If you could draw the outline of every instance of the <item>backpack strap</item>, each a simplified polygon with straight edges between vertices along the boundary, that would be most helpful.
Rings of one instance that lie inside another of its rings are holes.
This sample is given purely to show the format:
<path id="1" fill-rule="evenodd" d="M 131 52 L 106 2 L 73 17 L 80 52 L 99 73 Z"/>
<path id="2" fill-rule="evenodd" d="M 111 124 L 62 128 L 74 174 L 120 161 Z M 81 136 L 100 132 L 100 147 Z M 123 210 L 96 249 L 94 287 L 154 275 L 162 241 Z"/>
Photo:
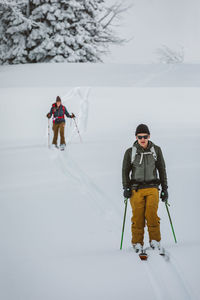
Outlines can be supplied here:
<path id="1" fill-rule="evenodd" d="M 157 155 L 154 147 L 153 145 L 150 149 L 150 151 L 151 151 L 153 156 L 156 162 L 157 160 Z"/>
<path id="2" fill-rule="evenodd" d="M 54 117 L 56 105 L 54 102 L 52 105 L 53 111 L 52 109 L 53 119 L 53 123 L 55 123 L 55 117 Z"/>
<path id="3" fill-rule="evenodd" d="M 65 114 L 65 107 L 66 106 L 62 105 L 63 111 L 63 118 Z"/>
<path id="4" fill-rule="evenodd" d="M 132 149 L 131 159 L 131 163 L 132 165 L 135 159 L 135 157 L 137 153 L 137 149 L 133 144 Z"/>
<path id="5" fill-rule="evenodd" d="M 141 164 L 143 159 L 144 154 L 145 155 L 152 154 L 156 162 L 157 160 L 157 155 L 154 147 L 153 145 L 150 149 L 150 152 L 145 152 L 143 153 L 142 151 L 140 160 L 139 164 Z M 132 150 L 131 159 L 131 163 L 132 165 L 135 159 L 135 157 L 137 153 L 137 148 L 133 145 Z"/>

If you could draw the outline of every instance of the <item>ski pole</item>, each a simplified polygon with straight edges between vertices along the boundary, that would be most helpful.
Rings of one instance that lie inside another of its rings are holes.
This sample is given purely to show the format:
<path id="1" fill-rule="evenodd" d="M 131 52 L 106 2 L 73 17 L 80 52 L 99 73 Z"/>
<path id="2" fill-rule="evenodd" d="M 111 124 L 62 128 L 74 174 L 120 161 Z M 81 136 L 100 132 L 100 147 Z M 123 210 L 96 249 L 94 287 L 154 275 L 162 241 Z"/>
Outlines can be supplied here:
<path id="1" fill-rule="evenodd" d="M 128 199 L 126 198 L 124 199 L 125 205 L 124 217 L 123 222 L 122 232 L 121 241 L 120 250 L 122 250 L 123 239 L 124 233 L 125 223 L 126 217 L 127 207 Z"/>
<path id="2" fill-rule="evenodd" d="M 174 238 L 175 242 L 176 244 L 177 242 L 176 237 L 172 222 L 168 207 L 169 205 L 170 207 L 170 204 L 166 202 L 165 203 L 166 209 L 168 214 L 171 226 Z"/>
<path id="3" fill-rule="evenodd" d="M 50 119 L 48 119 L 48 148 L 50 148 Z"/>
<path id="4" fill-rule="evenodd" d="M 75 116 L 73 119 L 75 123 L 76 128 L 80 138 L 81 144 L 82 142 L 82 140 L 79 129 L 78 128 L 75 118 Z"/>

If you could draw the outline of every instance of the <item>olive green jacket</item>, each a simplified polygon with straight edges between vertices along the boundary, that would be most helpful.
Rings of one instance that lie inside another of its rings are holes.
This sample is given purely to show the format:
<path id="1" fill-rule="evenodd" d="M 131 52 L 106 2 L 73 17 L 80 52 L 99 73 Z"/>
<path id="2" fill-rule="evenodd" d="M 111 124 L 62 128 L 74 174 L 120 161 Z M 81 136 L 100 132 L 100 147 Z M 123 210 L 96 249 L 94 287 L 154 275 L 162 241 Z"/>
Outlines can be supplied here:
<path id="1" fill-rule="evenodd" d="M 167 178 L 165 162 L 162 153 L 161 148 L 150 141 L 149 141 L 146 149 L 142 148 L 137 141 L 134 144 L 137 150 L 133 163 L 131 162 L 132 156 L 132 148 L 127 149 L 124 156 L 122 170 L 122 180 L 123 188 L 131 187 L 133 189 L 146 188 L 153 187 L 157 187 L 161 184 L 163 189 L 167 188 Z M 153 145 L 156 155 L 156 160 L 153 155 L 147 153 L 151 153 L 150 150 Z"/>

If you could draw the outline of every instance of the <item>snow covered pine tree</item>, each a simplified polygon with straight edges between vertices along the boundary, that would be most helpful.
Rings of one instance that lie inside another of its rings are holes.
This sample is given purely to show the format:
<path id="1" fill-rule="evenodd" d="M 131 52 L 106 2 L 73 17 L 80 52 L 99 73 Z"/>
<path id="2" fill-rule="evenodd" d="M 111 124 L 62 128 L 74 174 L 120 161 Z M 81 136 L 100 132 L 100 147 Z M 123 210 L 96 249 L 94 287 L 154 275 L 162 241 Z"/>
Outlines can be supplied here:
<path id="1" fill-rule="evenodd" d="M 28 62 L 27 57 L 28 53 L 26 49 L 26 36 L 30 27 L 29 21 L 25 18 L 26 6 L 22 3 L 18 1 L 3 1 L 0 5 L 0 63 L 3 64 L 5 63 L 10 64 L 15 64 L 24 63 Z"/>
<path id="2" fill-rule="evenodd" d="M 0 59 L 1 63 L 18 63 L 57 62 L 100 62 L 102 54 L 107 53 L 110 44 L 123 42 L 123 40 L 117 37 L 111 28 L 112 22 L 118 14 L 122 13 L 127 9 L 117 4 L 110 7 L 105 6 L 105 0 L 28 0 L 25 6 L 24 1 L 19 4 L 21 9 L 21 15 L 16 15 L 11 8 L 7 7 L 7 14 L 4 18 L 1 8 L 1 23 L 3 38 L 0 43 Z M 18 49 L 15 43 L 18 42 Z M 28 9 L 24 7 L 28 5 Z M 26 16 L 27 22 L 25 20 Z"/>

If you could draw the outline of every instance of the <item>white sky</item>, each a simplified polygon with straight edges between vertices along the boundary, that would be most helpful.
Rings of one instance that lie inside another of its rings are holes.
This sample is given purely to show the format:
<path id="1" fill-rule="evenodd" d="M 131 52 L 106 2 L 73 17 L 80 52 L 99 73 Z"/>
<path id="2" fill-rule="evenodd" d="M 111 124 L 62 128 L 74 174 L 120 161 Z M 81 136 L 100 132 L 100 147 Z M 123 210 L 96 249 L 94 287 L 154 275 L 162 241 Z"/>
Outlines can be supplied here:
<path id="1" fill-rule="evenodd" d="M 121 26 L 116 28 L 120 35 L 128 39 L 133 37 L 133 40 L 123 46 L 115 46 L 111 47 L 111 54 L 104 59 L 105 62 L 146 63 L 157 62 L 157 57 L 154 51 L 164 44 L 173 49 L 178 49 L 183 45 L 185 52 L 185 62 L 200 62 L 200 0 L 127 0 L 128 3 L 132 3 L 133 7 L 126 12 L 120 22 Z M 108 3 L 115 0 L 107 0 Z"/>

